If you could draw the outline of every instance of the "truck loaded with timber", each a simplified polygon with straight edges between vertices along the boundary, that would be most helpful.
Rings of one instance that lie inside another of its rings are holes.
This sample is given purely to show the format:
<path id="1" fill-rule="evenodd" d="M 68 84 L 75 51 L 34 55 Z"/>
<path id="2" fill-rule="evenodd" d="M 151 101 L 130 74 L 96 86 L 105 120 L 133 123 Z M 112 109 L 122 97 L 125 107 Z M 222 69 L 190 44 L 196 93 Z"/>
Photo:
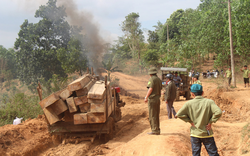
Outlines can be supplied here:
<path id="1" fill-rule="evenodd" d="M 120 100 L 119 95 L 119 88 L 117 87 L 114 88 L 110 86 L 110 82 L 108 81 L 106 76 L 104 81 L 99 79 L 99 77 L 91 74 L 87 74 L 70 83 L 65 89 L 54 93 L 38 102 L 43 110 L 43 111 L 48 123 L 48 128 L 51 134 L 54 136 L 62 138 L 62 136 L 68 136 L 81 137 L 81 139 L 94 141 L 95 137 L 99 136 L 103 138 L 107 141 L 113 138 L 115 127 L 115 123 L 121 119 L 121 111 L 120 107 L 122 107 L 126 104 Z M 41 100 L 41 87 L 41 86 L 37 88 Z"/>

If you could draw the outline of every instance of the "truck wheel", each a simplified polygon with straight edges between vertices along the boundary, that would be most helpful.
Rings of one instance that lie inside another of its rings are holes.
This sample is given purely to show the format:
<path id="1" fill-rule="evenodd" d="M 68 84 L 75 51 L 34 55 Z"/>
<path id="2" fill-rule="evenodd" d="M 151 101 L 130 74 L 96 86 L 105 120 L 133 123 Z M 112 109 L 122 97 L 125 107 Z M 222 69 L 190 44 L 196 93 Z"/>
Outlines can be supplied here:
<path id="1" fill-rule="evenodd" d="M 190 100 L 190 91 L 186 91 L 185 93 L 186 97 L 186 100 Z"/>
<path id="2" fill-rule="evenodd" d="M 176 91 L 176 101 L 179 101 L 180 96 L 180 92 L 178 91 Z"/>
<path id="3" fill-rule="evenodd" d="M 108 124 L 109 130 L 107 134 L 104 134 L 104 141 L 107 142 L 110 140 L 112 140 L 114 136 L 115 126 L 115 122 L 113 118 L 114 117 L 109 117 L 109 120 L 107 124 Z"/>

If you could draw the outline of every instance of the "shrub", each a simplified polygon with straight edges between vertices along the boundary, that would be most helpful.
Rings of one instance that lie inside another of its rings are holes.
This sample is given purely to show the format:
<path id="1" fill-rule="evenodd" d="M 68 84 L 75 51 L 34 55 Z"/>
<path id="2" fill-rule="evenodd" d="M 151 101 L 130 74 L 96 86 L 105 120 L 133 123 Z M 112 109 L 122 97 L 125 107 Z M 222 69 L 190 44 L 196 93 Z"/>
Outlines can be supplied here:
<path id="1" fill-rule="evenodd" d="M 29 118 L 36 118 L 38 114 L 43 114 L 43 112 L 39 104 L 38 105 L 39 100 L 38 96 L 33 96 L 35 95 L 30 96 L 26 95 L 23 93 L 18 93 L 13 96 L 14 97 L 9 98 L 6 104 L 2 104 L 2 107 L 0 107 L 0 126 L 2 126 L 6 124 L 12 124 L 13 120 L 17 117 L 21 118 L 21 117 L 25 120 Z"/>

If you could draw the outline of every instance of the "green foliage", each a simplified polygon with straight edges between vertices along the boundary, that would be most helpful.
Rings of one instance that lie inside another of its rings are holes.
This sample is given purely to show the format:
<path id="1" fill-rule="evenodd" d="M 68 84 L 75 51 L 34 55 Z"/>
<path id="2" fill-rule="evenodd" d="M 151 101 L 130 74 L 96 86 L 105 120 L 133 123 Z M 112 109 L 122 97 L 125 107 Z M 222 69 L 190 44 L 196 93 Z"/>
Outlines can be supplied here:
<path id="1" fill-rule="evenodd" d="M 119 67 L 117 66 L 113 67 L 114 63 L 114 61 L 115 60 L 111 59 L 107 61 L 106 62 L 102 61 L 103 67 L 106 73 L 108 73 L 108 80 L 112 80 L 110 78 L 110 74 L 113 72 L 123 72 L 117 68 Z"/>
<path id="2" fill-rule="evenodd" d="M 47 81 L 44 79 L 40 79 L 43 93 L 43 98 L 44 98 L 50 95 L 51 93 L 56 92 L 62 89 L 67 87 L 69 78 L 67 76 L 66 78 L 60 77 L 57 75 L 53 75 L 52 78 Z"/>
<path id="3" fill-rule="evenodd" d="M 144 53 L 143 58 L 144 61 L 149 65 L 157 65 L 159 57 L 159 55 L 157 49 L 150 49 L 145 52 L 147 53 Z"/>
<path id="4" fill-rule="evenodd" d="M 70 36 L 71 28 L 65 19 L 66 15 L 64 7 L 56 7 L 56 0 L 49 0 L 47 4 L 39 7 L 35 14 L 35 18 L 42 18 L 39 22 L 34 24 L 30 23 L 26 19 L 20 27 L 22 27 L 18 34 L 18 37 L 15 43 L 16 55 L 16 61 L 18 65 L 18 75 L 19 79 L 27 84 L 31 84 L 34 83 L 33 86 L 42 78 L 49 80 L 52 76 L 54 74 L 60 75 L 62 77 L 67 77 L 62 67 L 60 62 L 57 57 L 57 49 L 63 48 L 67 48 L 67 45 L 71 38 Z"/>
<path id="5" fill-rule="evenodd" d="M 57 50 L 57 57 L 58 59 L 61 63 L 61 65 L 65 72 L 71 74 L 69 73 L 79 72 L 81 76 L 83 73 L 83 71 L 85 71 L 87 67 L 87 63 L 88 63 L 87 57 L 84 51 L 81 50 L 84 49 L 82 43 L 77 39 L 71 38 L 67 47 L 68 48 L 61 48 Z"/>
<path id="6" fill-rule="evenodd" d="M 36 118 L 38 114 L 43 114 L 42 110 L 39 104 L 38 105 L 39 100 L 38 96 L 30 96 L 26 95 L 23 93 L 17 93 L 12 97 L 8 99 L 5 104 L 0 107 L 0 126 L 2 126 L 6 124 L 12 124 L 14 119 L 17 117 L 21 117 L 25 120 L 29 118 Z"/>
<path id="7" fill-rule="evenodd" d="M 142 30 L 140 29 L 141 25 L 142 24 L 138 21 L 140 16 L 139 17 L 139 13 L 135 13 L 133 12 L 129 14 L 129 15 L 125 17 L 125 19 L 120 26 L 121 26 L 122 31 L 124 32 L 126 41 L 132 53 L 132 55 L 135 59 L 137 55 L 138 57 L 138 63 L 140 62 L 140 58 L 141 50 L 140 52 L 141 48 L 140 43 L 144 41 L 144 38 Z"/>

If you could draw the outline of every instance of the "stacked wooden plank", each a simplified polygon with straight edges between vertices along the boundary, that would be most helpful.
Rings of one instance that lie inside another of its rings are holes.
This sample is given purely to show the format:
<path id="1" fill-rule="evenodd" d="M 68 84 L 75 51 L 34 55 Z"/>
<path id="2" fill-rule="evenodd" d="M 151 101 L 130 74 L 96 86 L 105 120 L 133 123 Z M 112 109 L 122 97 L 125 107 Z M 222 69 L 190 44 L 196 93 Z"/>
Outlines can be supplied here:
<path id="1" fill-rule="evenodd" d="M 112 110 L 112 105 L 114 108 L 114 104 L 112 104 L 112 99 L 111 88 L 108 81 L 105 88 L 105 81 L 98 81 L 91 75 L 88 74 L 79 78 L 71 83 L 64 89 L 58 92 L 52 94 L 44 99 L 39 103 L 42 108 L 47 119 L 50 124 L 53 124 L 59 121 L 70 122 L 74 122 L 74 124 L 83 124 L 102 123 L 106 122 L 107 117 L 111 114 Z"/>

